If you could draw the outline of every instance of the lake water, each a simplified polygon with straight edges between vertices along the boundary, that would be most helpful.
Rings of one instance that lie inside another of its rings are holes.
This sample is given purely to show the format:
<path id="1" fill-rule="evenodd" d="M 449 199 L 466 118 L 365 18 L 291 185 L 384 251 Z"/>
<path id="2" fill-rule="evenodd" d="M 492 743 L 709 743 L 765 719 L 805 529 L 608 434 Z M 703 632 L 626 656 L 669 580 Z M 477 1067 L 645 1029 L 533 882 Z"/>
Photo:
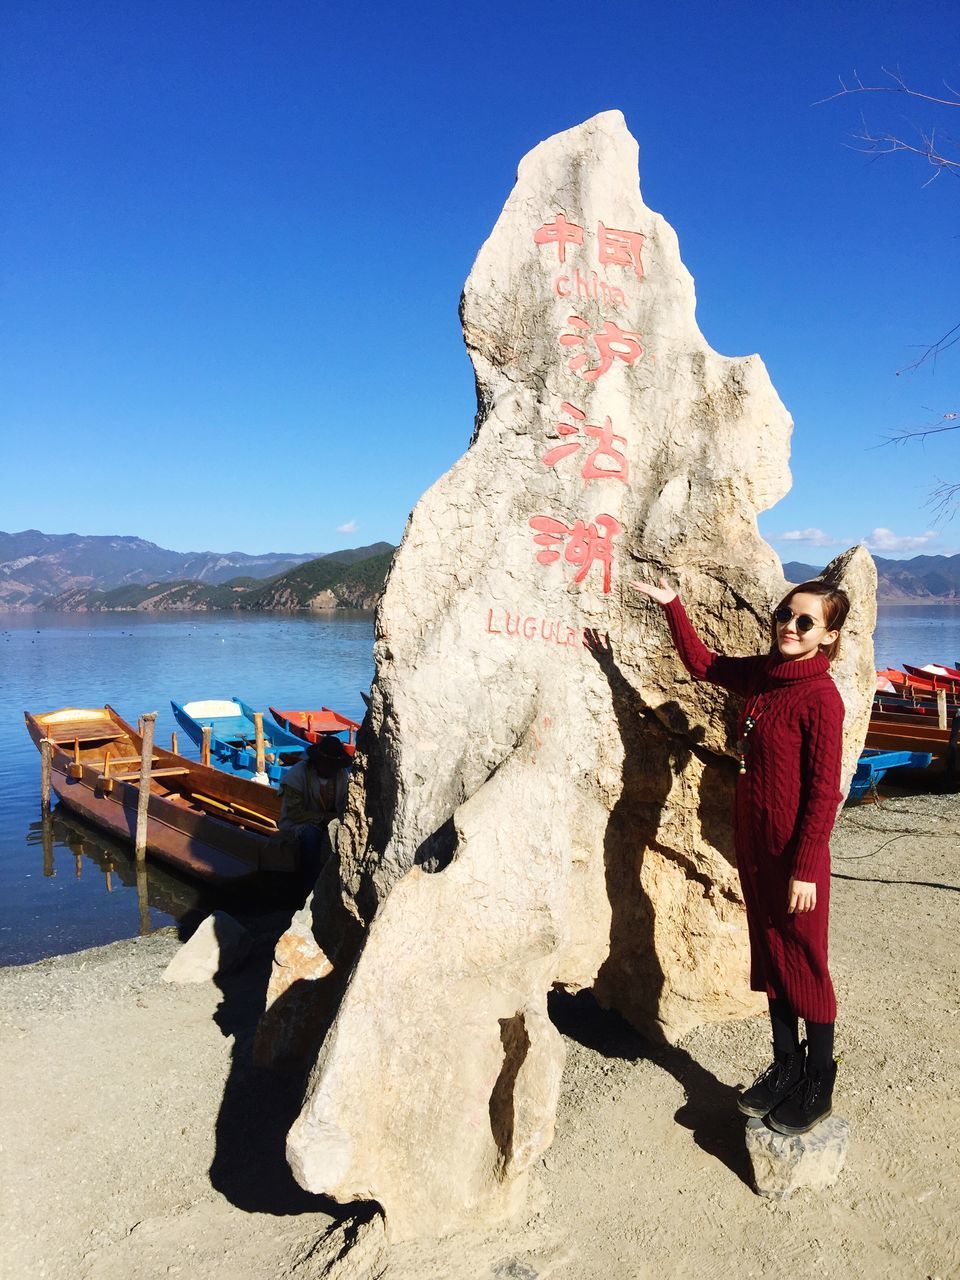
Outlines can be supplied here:
<path id="1" fill-rule="evenodd" d="M 128 849 L 54 805 L 52 829 L 45 840 L 39 801 L 39 755 L 24 726 L 23 712 L 109 703 L 131 723 L 143 712 L 158 711 L 156 742 L 168 747 L 175 724 L 169 700 L 239 696 L 257 708 L 330 706 L 359 721 L 372 676 L 372 615 L 339 612 L 334 618 L 264 615 L 36 614 L 0 614 L 0 949 L 0 964 L 21 963 L 112 941 L 178 921 L 211 907 L 209 892 L 148 860 L 148 904 L 138 900 L 134 863 Z M 199 758 L 182 729 L 177 735 L 182 753 Z"/>
<path id="2" fill-rule="evenodd" d="M 158 711 L 157 741 L 166 746 L 175 727 L 169 700 L 238 696 L 258 708 L 330 706 L 359 721 L 372 675 L 372 616 L 340 613 L 333 617 L 194 614 L 159 617 L 139 614 L 93 615 L 0 614 L 0 964 L 22 963 L 127 937 L 206 912 L 215 903 L 193 884 L 148 862 L 147 896 L 138 895 L 133 862 L 126 847 L 105 837 L 58 808 L 45 831 L 39 817 L 39 755 L 24 727 L 22 711 L 45 711 L 64 706 L 99 706 L 108 701 L 130 722 L 146 711 Z M 918 606 L 881 606 L 875 642 L 877 666 L 960 661 L 960 605 Z M 196 752 L 180 731 L 180 749 L 196 758 Z"/>

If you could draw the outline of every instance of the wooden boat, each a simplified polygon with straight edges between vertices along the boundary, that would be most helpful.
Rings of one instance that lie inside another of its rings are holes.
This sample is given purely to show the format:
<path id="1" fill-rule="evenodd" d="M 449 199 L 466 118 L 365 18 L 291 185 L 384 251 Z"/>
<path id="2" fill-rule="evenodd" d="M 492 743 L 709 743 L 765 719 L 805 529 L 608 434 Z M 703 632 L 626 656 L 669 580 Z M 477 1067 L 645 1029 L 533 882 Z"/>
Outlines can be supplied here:
<path id="1" fill-rule="evenodd" d="M 183 705 L 171 701 L 174 716 L 190 738 L 198 747 L 202 745 L 204 728 L 211 728 L 211 762 L 215 761 L 220 768 L 243 778 L 252 779 L 257 777 L 254 710 L 238 698 L 197 700 Z M 285 770 L 302 759 L 305 749 L 305 741 L 265 718 L 263 725 L 265 756 L 264 773 L 271 784 L 278 786 Z"/>
<path id="2" fill-rule="evenodd" d="M 928 680 L 903 673 L 892 673 L 900 676 L 899 682 L 891 677 L 889 672 L 877 673 L 889 678 L 889 683 L 894 686 L 893 690 L 878 689 L 874 696 L 886 699 L 897 697 L 921 705 L 932 703 L 935 707 L 938 693 L 945 693 L 948 705 L 960 703 L 960 684 L 950 684 L 943 680 L 936 687 L 932 678 Z"/>
<path id="3" fill-rule="evenodd" d="M 881 750 L 930 752 L 933 757 L 928 770 L 932 780 L 942 781 L 950 788 L 960 787 L 960 763 L 958 759 L 958 739 L 960 735 L 960 710 L 954 710 L 947 727 L 942 729 L 932 717 L 917 717 L 909 714 L 872 712 L 864 747 Z"/>
<path id="4" fill-rule="evenodd" d="M 923 669 L 930 671 L 934 675 L 940 674 L 952 680 L 960 682 L 960 669 L 952 668 L 944 664 L 938 663 L 932 663 Z"/>
<path id="5" fill-rule="evenodd" d="M 876 787 L 888 771 L 899 768 L 910 768 L 917 769 L 929 767 L 932 760 L 932 753 L 912 751 L 871 749 L 867 748 L 861 753 L 858 764 L 848 795 L 848 803 L 862 802 L 869 793 L 876 794 Z"/>
<path id="6" fill-rule="evenodd" d="M 888 668 L 886 669 L 877 669 L 875 674 L 877 678 L 877 692 L 889 692 L 881 687 L 884 682 L 889 683 L 893 688 L 893 692 L 902 692 L 906 683 L 907 678 L 904 672 L 897 669 Z"/>
<path id="7" fill-rule="evenodd" d="M 875 697 L 870 714 L 878 719 L 902 718 L 905 722 L 923 724 L 937 724 L 939 720 L 939 705 L 935 702 L 917 702 L 907 699 L 881 696 Z M 948 703 L 946 708 L 948 720 L 957 707 L 953 704 Z"/>
<path id="8" fill-rule="evenodd" d="M 311 711 L 281 710 L 271 706 L 269 710 L 275 721 L 283 728 L 309 743 L 315 743 L 325 736 L 339 736 L 352 756 L 355 751 L 356 735 L 361 725 L 327 707 Z"/>
<path id="9" fill-rule="evenodd" d="M 147 853 L 188 874 L 219 883 L 241 881 L 264 871 L 293 872 L 299 867 L 299 846 L 279 833 L 280 797 L 271 789 L 186 759 L 182 756 L 155 746 L 153 751 L 147 829 Z M 134 839 L 139 798 L 142 737 L 108 705 L 92 709 L 68 708 L 41 714 L 24 713 L 28 730 L 37 747 L 47 737 L 53 742 L 51 787 L 62 803 L 96 825 L 125 840 Z"/>
<path id="10" fill-rule="evenodd" d="M 960 686 L 960 675 L 953 676 L 946 673 L 946 669 L 929 666 L 920 668 L 904 664 L 904 671 L 915 679 L 925 682 L 930 681 L 934 689 L 948 688 Z"/>

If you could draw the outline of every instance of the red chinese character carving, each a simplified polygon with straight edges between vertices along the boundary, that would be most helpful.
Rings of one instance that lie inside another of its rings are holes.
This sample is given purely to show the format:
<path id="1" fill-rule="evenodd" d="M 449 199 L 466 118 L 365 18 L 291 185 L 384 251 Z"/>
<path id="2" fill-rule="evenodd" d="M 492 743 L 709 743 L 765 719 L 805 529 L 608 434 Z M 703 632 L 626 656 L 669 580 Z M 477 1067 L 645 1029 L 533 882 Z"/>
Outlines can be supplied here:
<path id="1" fill-rule="evenodd" d="M 580 226 L 568 222 L 563 214 L 558 214 L 554 220 L 543 224 L 539 229 L 534 232 L 534 242 L 539 245 L 556 243 L 558 248 L 559 262 L 565 264 L 565 250 L 568 243 L 578 246 L 583 245 L 584 231 Z"/>
<path id="2" fill-rule="evenodd" d="M 611 264 L 634 268 L 637 279 L 643 279 L 644 273 L 641 258 L 641 252 L 645 239 L 644 234 L 606 228 L 602 222 L 598 222 L 599 258 L 601 265 Z"/>
<path id="3" fill-rule="evenodd" d="M 587 526 L 581 519 L 570 527 L 557 519 L 547 516 L 537 516 L 530 519 L 529 526 L 537 532 L 533 542 L 546 549 L 537 552 L 538 563 L 547 564 L 556 562 L 562 555 L 557 545 L 565 538 L 570 538 L 563 554 L 567 562 L 579 568 L 573 579 L 578 583 L 583 581 L 595 561 L 599 561 L 603 567 L 603 594 L 609 594 L 613 553 L 613 538 L 623 530 L 620 524 L 613 516 L 602 514 Z"/>
<path id="4" fill-rule="evenodd" d="M 587 423 L 585 413 L 567 401 L 561 405 L 561 412 L 584 424 L 582 427 L 563 422 L 556 422 L 557 432 L 562 436 L 578 435 L 580 431 L 599 442 L 597 446 L 589 455 L 581 471 L 583 479 L 617 479 L 627 484 L 629 472 L 628 460 L 614 445 L 615 441 L 625 445 L 627 438 L 613 433 L 612 422 L 608 415 L 602 427 Z M 564 458 L 578 451 L 585 441 L 556 445 L 546 453 L 541 460 L 547 467 L 552 467 Z M 602 468 L 597 464 L 603 458 L 613 463 L 613 468 Z"/>
<path id="5" fill-rule="evenodd" d="M 567 367 L 587 382 L 595 382 L 612 367 L 615 358 L 630 366 L 644 354 L 640 341 L 642 335 L 628 331 L 621 330 L 615 322 L 607 320 L 599 333 L 591 334 L 589 324 L 578 316 L 570 316 L 567 323 L 579 330 L 580 334 L 562 334 L 559 339 L 560 344 L 566 346 L 586 345 L 589 340 L 595 344 L 601 362 L 594 368 L 584 368 L 590 362 L 590 356 L 585 353 L 574 355 L 567 363 Z"/>

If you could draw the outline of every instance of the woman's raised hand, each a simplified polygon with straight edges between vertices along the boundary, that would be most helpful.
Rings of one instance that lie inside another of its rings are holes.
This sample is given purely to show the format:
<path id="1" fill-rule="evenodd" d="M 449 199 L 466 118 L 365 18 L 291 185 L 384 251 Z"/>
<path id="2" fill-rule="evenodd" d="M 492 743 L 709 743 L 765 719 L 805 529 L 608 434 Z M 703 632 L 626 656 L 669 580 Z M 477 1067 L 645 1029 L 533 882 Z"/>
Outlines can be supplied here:
<path id="1" fill-rule="evenodd" d="M 658 586 L 642 582 L 630 581 L 628 585 L 638 592 L 649 597 L 659 604 L 664 605 L 669 604 L 678 594 L 667 585 L 665 578 L 661 577 Z"/>

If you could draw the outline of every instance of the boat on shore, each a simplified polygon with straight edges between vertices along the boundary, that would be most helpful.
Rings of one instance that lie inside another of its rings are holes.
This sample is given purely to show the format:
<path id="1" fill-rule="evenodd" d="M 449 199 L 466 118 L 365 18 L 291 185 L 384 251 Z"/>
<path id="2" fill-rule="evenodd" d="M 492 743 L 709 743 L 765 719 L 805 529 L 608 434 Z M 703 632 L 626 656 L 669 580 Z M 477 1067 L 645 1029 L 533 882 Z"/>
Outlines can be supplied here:
<path id="1" fill-rule="evenodd" d="M 273 790 L 153 746 L 147 817 L 147 853 L 184 873 L 211 883 L 226 884 L 244 881 L 264 872 L 294 873 L 300 868 L 299 846 L 279 832 L 280 796 Z M 67 708 L 39 714 L 23 713 L 28 730 L 39 751 L 45 738 L 53 743 L 51 788 L 63 805 L 122 840 L 134 840 L 140 792 L 142 736 L 109 705 L 99 708 Z"/>
<path id="2" fill-rule="evenodd" d="M 318 710 L 282 710 L 270 705 L 269 712 L 278 725 L 308 743 L 316 743 L 324 737 L 336 736 L 340 738 L 348 752 L 353 756 L 356 746 L 356 735 L 360 727 L 359 723 L 348 718 L 327 707 L 322 707 Z"/>
<path id="3" fill-rule="evenodd" d="M 931 757 L 929 766 L 924 768 L 923 775 L 930 784 L 941 786 L 948 790 L 960 790 L 960 709 L 949 708 L 946 727 L 941 727 L 936 710 L 919 712 L 914 709 L 877 707 L 876 702 L 872 710 L 864 747 L 876 751 L 929 753 Z M 908 768 L 911 781 L 922 780 L 909 765 L 900 769 L 897 777 L 906 781 Z"/>
<path id="4" fill-rule="evenodd" d="M 960 688 L 960 674 L 951 674 L 948 669 L 930 664 L 924 667 L 916 667 L 904 663 L 904 672 L 915 681 L 929 682 L 935 690 L 945 689 L 947 690 Z"/>
<path id="5" fill-rule="evenodd" d="M 204 729 L 210 729 L 211 764 L 215 761 L 222 770 L 249 780 L 255 779 L 278 786 L 286 769 L 302 759 L 307 745 L 302 739 L 266 718 L 262 719 L 264 754 L 263 776 L 258 775 L 257 764 L 255 710 L 238 698 L 197 700 L 183 704 L 171 701 L 174 717 L 197 747 L 203 748 Z"/>
<path id="6" fill-rule="evenodd" d="M 865 748 L 859 758 L 857 767 L 848 792 L 847 803 L 852 804 L 863 803 L 877 797 L 877 786 L 889 771 L 907 768 L 916 770 L 927 768 L 932 761 L 932 754 L 927 752 Z"/>

